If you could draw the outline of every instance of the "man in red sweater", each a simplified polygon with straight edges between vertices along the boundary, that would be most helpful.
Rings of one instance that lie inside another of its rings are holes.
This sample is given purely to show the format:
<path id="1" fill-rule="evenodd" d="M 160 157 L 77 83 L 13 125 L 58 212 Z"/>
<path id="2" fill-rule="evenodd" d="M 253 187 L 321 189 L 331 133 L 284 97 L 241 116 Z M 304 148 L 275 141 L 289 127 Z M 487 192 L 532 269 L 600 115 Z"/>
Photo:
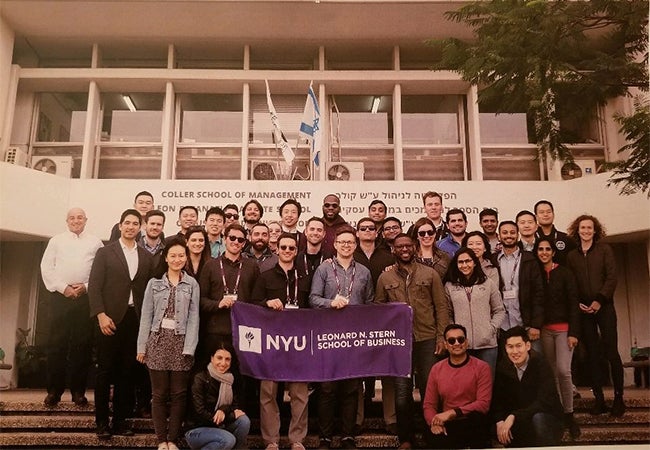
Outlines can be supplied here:
<path id="1" fill-rule="evenodd" d="M 467 351 L 468 345 L 465 326 L 450 323 L 446 328 L 444 333 L 445 345 L 450 357 L 434 365 L 429 374 L 423 406 L 425 420 L 429 425 L 433 436 L 429 436 L 431 448 L 480 448 L 489 447 L 489 424 L 487 416 L 490 406 L 492 391 L 492 380 L 489 365 L 483 361 L 468 355 Z"/>

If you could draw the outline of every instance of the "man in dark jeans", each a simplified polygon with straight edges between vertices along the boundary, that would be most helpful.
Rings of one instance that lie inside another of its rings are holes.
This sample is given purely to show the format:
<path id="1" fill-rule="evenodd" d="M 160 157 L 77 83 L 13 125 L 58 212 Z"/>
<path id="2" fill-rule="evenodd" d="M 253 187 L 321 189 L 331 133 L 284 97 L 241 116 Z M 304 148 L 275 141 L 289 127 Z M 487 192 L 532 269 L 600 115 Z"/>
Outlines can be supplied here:
<path id="1" fill-rule="evenodd" d="M 419 392 L 424 396 L 429 372 L 444 349 L 444 329 L 450 323 L 451 315 L 440 277 L 434 269 L 415 261 L 415 246 L 411 237 L 405 234 L 400 234 L 394 239 L 393 252 L 397 263 L 389 270 L 384 271 L 379 277 L 375 299 L 376 303 L 400 302 L 409 304 L 413 309 L 413 337 L 412 368 L 418 374 L 416 379 Z M 411 448 L 414 437 L 414 418 L 413 380 L 411 376 L 404 378 L 395 378 L 395 394 L 398 434 L 401 449 Z"/>

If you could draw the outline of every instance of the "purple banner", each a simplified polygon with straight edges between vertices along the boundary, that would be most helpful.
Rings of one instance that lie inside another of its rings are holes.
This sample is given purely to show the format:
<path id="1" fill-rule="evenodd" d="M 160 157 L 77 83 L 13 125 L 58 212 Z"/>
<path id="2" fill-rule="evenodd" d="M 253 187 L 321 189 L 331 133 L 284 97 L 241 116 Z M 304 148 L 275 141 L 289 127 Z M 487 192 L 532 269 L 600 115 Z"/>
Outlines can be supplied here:
<path id="1" fill-rule="evenodd" d="M 350 306 L 340 309 L 288 309 L 277 311 L 237 301 L 231 311 L 233 340 L 242 373 L 258 379 L 280 381 L 325 381 L 372 376 L 409 376 L 411 371 L 412 331 L 412 309 L 405 304 Z"/>

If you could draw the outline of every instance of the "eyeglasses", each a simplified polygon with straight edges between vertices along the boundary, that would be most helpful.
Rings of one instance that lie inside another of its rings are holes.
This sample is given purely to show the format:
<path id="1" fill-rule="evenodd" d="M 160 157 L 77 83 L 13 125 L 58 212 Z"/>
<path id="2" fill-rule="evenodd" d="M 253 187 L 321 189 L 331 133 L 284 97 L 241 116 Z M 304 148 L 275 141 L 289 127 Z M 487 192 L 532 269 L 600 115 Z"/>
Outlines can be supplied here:
<path id="1" fill-rule="evenodd" d="M 472 259 L 466 259 L 464 260 L 458 260 L 457 263 L 459 265 L 468 265 L 474 262 L 473 261 Z"/>
<path id="2" fill-rule="evenodd" d="M 435 234 L 435 230 L 425 230 L 421 231 L 418 231 L 418 235 L 421 237 L 430 236 L 434 236 Z"/>
<path id="3" fill-rule="evenodd" d="M 372 226 L 362 226 L 358 228 L 358 231 L 376 231 L 376 227 Z"/>
<path id="4" fill-rule="evenodd" d="M 285 251 L 289 250 L 290 251 L 295 251 L 296 249 L 296 247 L 295 246 L 285 245 L 281 245 L 279 246 L 280 250 Z"/>
<path id="5" fill-rule="evenodd" d="M 246 243 L 246 238 L 242 237 L 238 237 L 233 235 L 229 235 L 228 238 L 231 242 L 235 242 L 236 241 L 241 244 L 243 244 L 245 241 Z"/>
<path id="6" fill-rule="evenodd" d="M 337 203 L 325 203 L 324 202 L 323 207 L 328 208 L 336 208 L 340 205 Z"/>
<path id="7" fill-rule="evenodd" d="M 400 230 L 401 228 L 401 226 L 397 225 L 393 226 L 384 226 L 383 229 L 385 231 L 393 231 Z"/>
<path id="8" fill-rule="evenodd" d="M 354 241 L 338 241 L 338 240 L 334 242 L 342 246 L 352 246 L 356 244 L 356 242 Z"/>
<path id="9" fill-rule="evenodd" d="M 227 219 L 231 219 L 238 220 L 239 218 L 239 214 L 227 213 L 225 215 L 226 220 Z"/>
<path id="10" fill-rule="evenodd" d="M 461 344 L 465 343 L 466 339 L 464 336 L 460 336 L 458 337 L 450 337 L 446 339 L 447 343 L 450 345 L 455 345 L 457 341 L 460 345 Z"/>

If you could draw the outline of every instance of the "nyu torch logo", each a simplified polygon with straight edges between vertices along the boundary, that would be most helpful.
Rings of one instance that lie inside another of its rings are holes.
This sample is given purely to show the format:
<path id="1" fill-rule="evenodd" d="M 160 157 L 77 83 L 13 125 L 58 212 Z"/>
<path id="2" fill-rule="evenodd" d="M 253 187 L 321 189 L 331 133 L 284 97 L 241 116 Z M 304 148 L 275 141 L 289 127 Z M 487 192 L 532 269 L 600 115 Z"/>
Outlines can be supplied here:
<path id="1" fill-rule="evenodd" d="M 239 338 L 239 350 L 245 352 L 251 352 L 260 354 L 262 353 L 262 349 L 261 328 L 256 328 L 240 325 L 238 326 Z"/>

